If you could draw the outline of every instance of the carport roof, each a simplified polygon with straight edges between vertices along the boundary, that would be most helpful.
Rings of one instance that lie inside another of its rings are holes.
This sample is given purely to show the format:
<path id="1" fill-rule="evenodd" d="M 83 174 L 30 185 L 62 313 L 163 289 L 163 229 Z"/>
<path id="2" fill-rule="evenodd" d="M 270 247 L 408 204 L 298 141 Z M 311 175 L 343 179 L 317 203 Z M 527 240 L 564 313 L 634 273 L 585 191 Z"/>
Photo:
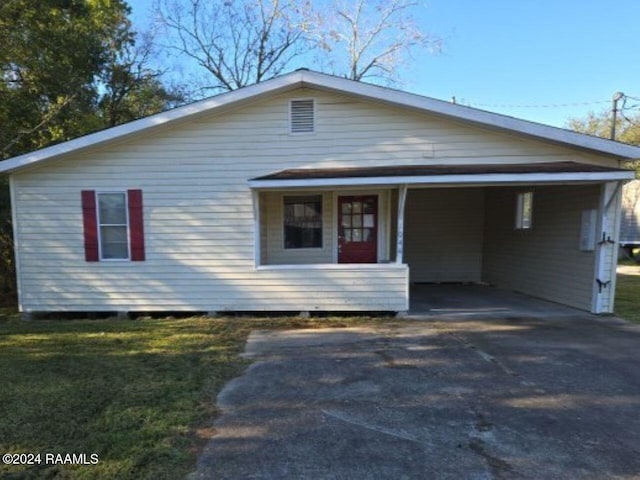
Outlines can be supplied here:
<path id="1" fill-rule="evenodd" d="M 346 167 L 315 169 L 288 169 L 252 179 L 248 183 L 253 188 L 304 187 L 318 186 L 406 184 L 467 183 L 526 183 L 555 182 L 581 182 L 626 180 L 634 178 L 634 172 L 627 170 L 596 165 L 573 162 L 549 162 L 545 163 L 509 164 L 429 165 L 404 165 L 365 167 Z"/>

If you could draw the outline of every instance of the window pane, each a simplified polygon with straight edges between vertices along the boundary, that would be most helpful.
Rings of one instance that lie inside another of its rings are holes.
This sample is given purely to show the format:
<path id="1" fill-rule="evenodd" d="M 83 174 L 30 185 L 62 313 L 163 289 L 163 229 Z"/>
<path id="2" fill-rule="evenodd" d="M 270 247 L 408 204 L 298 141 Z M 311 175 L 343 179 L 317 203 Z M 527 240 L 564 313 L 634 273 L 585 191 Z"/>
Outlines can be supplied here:
<path id="1" fill-rule="evenodd" d="M 517 194 L 517 198 L 516 229 L 530 229 L 532 226 L 533 202 L 533 192 L 525 192 Z"/>
<path id="2" fill-rule="evenodd" d="M 122 193 L 98 194 L 100 224 L 115 224 L 126 225 L 126 208 L 125 195 Z"/>
<path id="3" fill-rule="evenodd" d="M 126 226 L 100 226 L 101 240 L 101 250 L 102 258 L 107 259 L 124 259 L 128 258 L 128 247 L 127 230 Z"/>
<path id="4" fill-rule="evenodd" d="M 524 194 L 523 202 L 523 206 L 522 227 L 525 228 L 530 228 L 531 224 L 532 214 L 532 192 L 528 192 Z"/>
<path id="5" fill-rule="evenodd" d="M 349 215 L 344 215 L 342 218 L 342 226 L 345 227 L 351 227 L 351 218 L 353 218 Z"/>
<path id="6" fill-rule="evenodd" d="M 345 229 L 344 230 L 344 239 L 346 242 L 350 242 L 352 238 L 352 233 L 351 235 L 352 229 L 348 228 L 347 228 Z"/>
<path id="7" fill-rule="evenodd" d="M 104 243 L 115 243 L 113 242 L 127 243 L 127 231 L 126 226 L 103 226 L 99 229 L 101 230 L 101 241 Z"/>
<path id="8" fill-rule="evenodd" d="M 365 202 L 364 205 L 364 213 L 374 213 L 374 208 L 373 203 L 369 202 Z"/>
<path id="9" fill-rule="evenodd" d="M 322 196 L 318 195 L 308 196 L 284 196 L 284 248 L 288 249 L 295 248 L 322 248 Z"/>
<path id="10" fill-rule="evenodd" d="M 102 243 L 102 259 L 128 259 L 128 253 L 127 244 L 117 243 L 112 244 L 110 243 Z"/>
<path id="11" fill-rule="evenodd" d="M 294 212 L 294 216 L 299 218 L 305 216 L 305 205 L 303 204 L 295 204 L 294 206 L 293 204 Z"/>
<path id="12" fill-rule="evenodd" d="M 374 226 L 374 215 L 370 214 L 365 214 L 363 217 L 363 225 L 364 227 L 373 228 Z"/>
<path id="13" fill-rule="evenodd" d="M 362 230 L 360 229 L 353 229 L 352 239 L 354 242 L 358 242 L 362 241 Z"/>
<path id="14" fill-rule="evenodd" d="M 360 202 L 353 202 L 352 206 L 353 210 L 353 213 L 361 213 L 362 209 L 362 203 Z"/>
<path id="15" fill-rule="evenodd" d="M 368 242 L 373 241 L 373 230 L 369 228 L 365 228 L 364 230 L 363 228 L 363 241 Z"/>
<path id="16" fill-rule="evenodd" d="M 342 213 L 345 214 L 350 214 L 351 212 L 351 203 L 345 202 L 343 203 L 342 204 Z"/>
<path id="17" fill-rule="evenodd" d="M 354 227 L 361 227 L 362 225 L 362 216 L 360 215 L 354 215 L 352 221 L 353 228 Z"/>
<path id="18" fill-rule="evenodd" d="M 321 203 L 319 202 L 317 203 L 306 203 L 305 206 L 305 216 L 310 217 L 312 217 L 320 215 L 320 210 L 319 210 Z"/>

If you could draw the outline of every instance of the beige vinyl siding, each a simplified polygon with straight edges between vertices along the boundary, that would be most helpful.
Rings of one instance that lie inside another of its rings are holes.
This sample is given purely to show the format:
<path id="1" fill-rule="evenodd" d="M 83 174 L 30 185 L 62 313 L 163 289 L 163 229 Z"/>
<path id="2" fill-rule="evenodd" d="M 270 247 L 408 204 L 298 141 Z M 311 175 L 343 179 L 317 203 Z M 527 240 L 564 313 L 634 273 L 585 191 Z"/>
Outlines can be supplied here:
<path id="1" fill-rule="evenodd" d="M 522 292 L 541 298 L 573 306 L 585 310 L 591 310 L 594 279 L 595 255 L 594 251 L 580 251 L 579 245 L 582 215 L 582 210 L 598 208 L 600 189 L 598 185 L 580 186 L 538 186 L 531 188 L 487 188 L 485 207 L 485 227 L 482 275 L 483 280 L 500 287 Z M 534 191 L 532 228 L 528 230 L 515 230 L 516 194 L 527 190 Z"/>
<path id="2" fill-rule="evenodd" d="M 246 182 L 250 179 L 288 168 L 332 166 L 363 166 L 425 163 L 576 161 L 615 164 L 576 150 L 483 129 L 429 115 L 309 89 L 300 89 L 220 114 L 211 114 L 137 134 L 109 146 L 78 151 L 57 161 L 13 175 L 23 310 L 110 310 L 115 309 L 150 310 L 193 309 L 216 310 L 228 307 L 245 310 L 287 307 L 302 309 L 310 289 L 296 282 L 305 275 L 286 272 L 268 273 L 255 270 L 252 196 Z M 130 188 L 143 189 L 146 262 L 88 263 L 84 261 L 80 191 L 85 189 L 106 190 L 126 190 Z M 352 305 L 363 305 L 366 298 L 372 310 L 403 303 L 407 271 L 380 271 L 381 282 L 365 282 L 356 289 L 344 271 L 305 272 L 314 280 L 313 294 L 326 299 L 313 305 L 330 307 L 336 289 L 353 286 L 353 291 L 336 296 L 337 304 L 348 298 Z M 289 98 L 316 98 L 316 131 L 311 135 L 289 135 L 288 114 Z M 261 236 L 260 243 L 269 242 Z"/>
<path id="3" fill-rule="evenodd" d="M 409 190 L 406 202 L 405 239 L 405 261 L 411 267 L 411 282 L 480 282 L 481 275 L 484 211 L 484 190 L 480 188 L 463 188 L 447 189 L 421 189 Z"/>
<path id="4" fill-rule="evenodd" d="M 92 264 L 92 268 L 64 267 L 57 269 L 45 268 L 39 271 L 29 271 L 28 277 L 43 287 L 38 291 L 29 289 L 23 301 L 26 305 L 38 305 L 33 310 L 91 311 L 96 310 L 168 311 L 175 310 L 198 311 L 304 310 L 311 311 L 334 310 L 405 311 L 408 307 L 408 268 L 373 264 L 372 268 L 263 270 L 252 271 L 248 266 L 235 264 L 226 268 L 211 269 L 204 266 L 185 266 L 184 262 L 166 262 L 163 267 L 157 266 L 141 270 L 112 263 L 105 265 Z M 61 286 L 51 281 L 51 276 L 64 276 L 67 282 Z"/>

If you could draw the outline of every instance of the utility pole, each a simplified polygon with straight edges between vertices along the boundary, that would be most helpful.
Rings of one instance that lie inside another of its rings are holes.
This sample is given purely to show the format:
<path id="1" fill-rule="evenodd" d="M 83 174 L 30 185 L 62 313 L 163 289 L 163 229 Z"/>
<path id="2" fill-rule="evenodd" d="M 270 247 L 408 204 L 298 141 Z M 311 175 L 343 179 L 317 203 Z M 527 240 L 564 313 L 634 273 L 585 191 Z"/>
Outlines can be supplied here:
<path id="1" fill-rule="evenodd" d="M 611 121 L 610 139 L 615 140 L 616 133 L 616 129 L 617 115 L 618 110 L 617 106 L 619 101 L 626 96 L 621 92 L 616 92 L 613 96 L 612 100 Z"/>

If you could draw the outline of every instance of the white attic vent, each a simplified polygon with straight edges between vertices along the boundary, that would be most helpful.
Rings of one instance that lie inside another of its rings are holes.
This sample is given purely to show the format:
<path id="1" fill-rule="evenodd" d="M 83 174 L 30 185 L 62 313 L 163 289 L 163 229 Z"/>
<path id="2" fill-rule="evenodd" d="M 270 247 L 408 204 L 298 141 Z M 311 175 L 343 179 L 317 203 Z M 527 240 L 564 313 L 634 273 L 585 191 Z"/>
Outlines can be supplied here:
<path id="1" fill-rule="evenodd" d="M 310 133 L 315 131 L 315 108 L 313 99 L 299 99 L 297 100 L 291 100 L 290 105 L 290 133 Z"/>

